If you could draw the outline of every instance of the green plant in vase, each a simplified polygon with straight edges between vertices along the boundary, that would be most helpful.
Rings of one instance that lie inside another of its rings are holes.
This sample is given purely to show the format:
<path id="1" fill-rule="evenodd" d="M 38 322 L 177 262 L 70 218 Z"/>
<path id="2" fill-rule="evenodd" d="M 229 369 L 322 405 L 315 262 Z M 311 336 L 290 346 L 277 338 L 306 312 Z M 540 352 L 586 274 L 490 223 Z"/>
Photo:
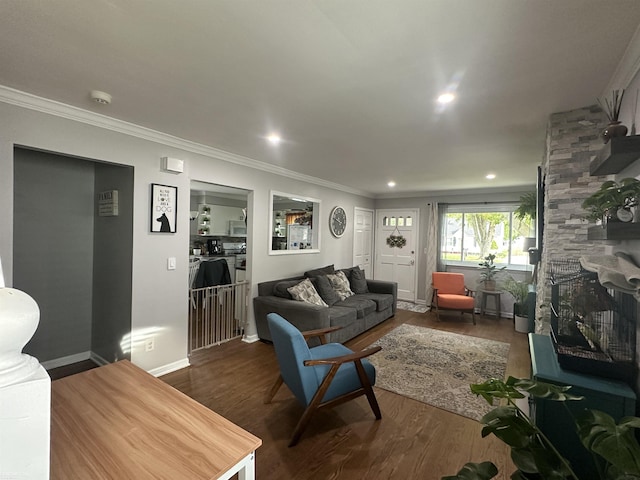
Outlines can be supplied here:
<path id="1" fill-rule="evenodd" d="M 485 255 L 483 263 L 479 263 L 480 269 L 480 277 L 483 284 L 485 290 L 495 290 L 496 281 L 496 277 L 500 272 L 506 268 L 506 265 L 498 268 L 494 263 L 496 256 L 495 254 L 490 254 L 486 256 Z"/>
<path id="2" fill-rule="evenodd" d="M 595 222 L 602 221 L 603 225 L 610 221 L 630 221 L 634 218 L 631 208 L 637 206 L 640 200 L 640 180 L 633 178 L 624 178 L 619 183 L 612 180 L 605 181 L 597 191 L 583 201 L 582 208 L 587 212 L 585 219 Z"/>

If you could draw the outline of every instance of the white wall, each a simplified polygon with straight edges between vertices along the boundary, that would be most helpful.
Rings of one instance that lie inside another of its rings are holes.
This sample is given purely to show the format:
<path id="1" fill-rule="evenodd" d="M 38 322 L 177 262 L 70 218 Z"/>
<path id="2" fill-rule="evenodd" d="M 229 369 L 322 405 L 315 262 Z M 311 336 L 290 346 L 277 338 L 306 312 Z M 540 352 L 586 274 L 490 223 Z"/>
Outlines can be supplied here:
<path id="1" fill-rule="evenodd" d="M 333 263 L 338 267 L 349 267 L 352 261 L 353 227 L 352 218 L 344 236 L 338 240 L 332 237 L 328 229 L 328 215 L 333 206 L 342 205 L 348 213 L 355 207 L 373 208 L 373 200 L 364 196 L 333 188 L 325 182 L 320 185 L 271 173 L 223 160 L 208 148 L 149 131 L 140 133 L 138 129 L 75 109 L 10 91 L 10 101 L 21 104 L 24 99 L 31 109 L 4 102 L 7 96 L 0 95 L 0 179 L 0 250 L 7 286 L 13 285 L 13 148 L 17 145 L 134 167 L 134 210 L 132 306 L 132 361 L 144 369 L 157 373 L 184 365 L 187 357 L 187 304 L 190 180 L 197 180 L 252 190 L 248 200 L 249 218 L 253 220 L 249 227 L 247 253 L 253 296 L 258 282 L 298 274 L 308 269 Z M 321 199 L 321 253 L 271 256 L 267 253 L 270 240 L 269 211 L 269 193 L 271 189 Z M 151 182 L 178 186 L 178 221 L 176 234 L 149 233 L 150 186 Z M 160 172 L 160 158 L 165 156 L 179 158 L 185 161 L 185 172 L 179 175 Z M 155 350 L 146 353 L 139 336 L 150 332 L 156 335 Z M 177 257 L 177 269 L 169 272 L 166 267 L 168 257 Z M 247 332 L 249 336 L 256 334 L 252 318 Z M 83 117 L 92 125 L 74 120 Z M 114 126 L 102 129 L 102 124 Z"/>

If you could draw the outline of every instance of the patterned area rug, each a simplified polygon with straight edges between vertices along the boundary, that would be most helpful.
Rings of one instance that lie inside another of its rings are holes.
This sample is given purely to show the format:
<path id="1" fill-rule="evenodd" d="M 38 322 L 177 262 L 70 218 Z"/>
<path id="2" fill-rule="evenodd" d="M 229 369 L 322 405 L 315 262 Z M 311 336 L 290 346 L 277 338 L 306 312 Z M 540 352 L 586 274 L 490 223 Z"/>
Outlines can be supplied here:
<path id="1" fill-rule="evenodd" d="M 405 301 L 397 301 L 397 308 L 399 309 L 406 310 L 414 312 L 423 313 L 429 311 L 429 307 L 425 305 L 420 305 L 413 303 Z"/>
<path id="2" fill-rule="evenodd" d="M 478 383 L 493 377 L 504 379 L 509 348 L 509 344 L 422 327 L 402 324 L 373 344 L 382 346 L 382 351 L 368 358 L 377 370 L 376 386 L 445 410 L 479 421 L 492 407 L 483 399 L 472 394 L 469 387 L 470 383 Z"/>

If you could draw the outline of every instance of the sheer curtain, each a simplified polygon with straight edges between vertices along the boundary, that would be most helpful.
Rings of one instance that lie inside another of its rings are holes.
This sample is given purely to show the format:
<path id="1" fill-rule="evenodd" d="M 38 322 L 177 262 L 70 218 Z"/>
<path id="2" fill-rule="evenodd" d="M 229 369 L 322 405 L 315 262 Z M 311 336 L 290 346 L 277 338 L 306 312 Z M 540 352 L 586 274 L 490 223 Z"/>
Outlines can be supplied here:
<path id="1" fill-rule="evenodd" d="M 426 282 L 427 286 L 426 293 L 426 303 L 430 308 L 433 292 L 431 281 L 433 272 L 438 271 L 439 249 L 439 220 L 438 205 L 435 201 L 427 204 L 426 227 Z"/>

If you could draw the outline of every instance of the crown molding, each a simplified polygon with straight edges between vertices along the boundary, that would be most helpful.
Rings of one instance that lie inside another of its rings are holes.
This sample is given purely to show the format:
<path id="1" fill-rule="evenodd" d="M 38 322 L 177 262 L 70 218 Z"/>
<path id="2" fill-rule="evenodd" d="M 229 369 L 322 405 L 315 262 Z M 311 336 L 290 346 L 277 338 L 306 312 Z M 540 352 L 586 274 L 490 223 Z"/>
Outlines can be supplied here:
<path id="1" fill-rule="evenodd" d="M 194 153 L 200 155 L 262 171 L 340 191 L 373 199 L 372 193 L 360 190 L 293 171 L 264 162 L 240 155 L 231 153 L 217 148 L 188 140 L 111 117 L 52 100 L 8 87 L 0 85 L 0 102 L 13 105 L 104 129 Z"/>
<path id="2" fill-rule="evenodd" d="M 610 95 L 613 90 L 627 88 L 640 69 L 640 25 L 636 30 L 625 50 L 625 51 L 615 71 L 606 86 L 601 96 L 604 97 Z"/>

